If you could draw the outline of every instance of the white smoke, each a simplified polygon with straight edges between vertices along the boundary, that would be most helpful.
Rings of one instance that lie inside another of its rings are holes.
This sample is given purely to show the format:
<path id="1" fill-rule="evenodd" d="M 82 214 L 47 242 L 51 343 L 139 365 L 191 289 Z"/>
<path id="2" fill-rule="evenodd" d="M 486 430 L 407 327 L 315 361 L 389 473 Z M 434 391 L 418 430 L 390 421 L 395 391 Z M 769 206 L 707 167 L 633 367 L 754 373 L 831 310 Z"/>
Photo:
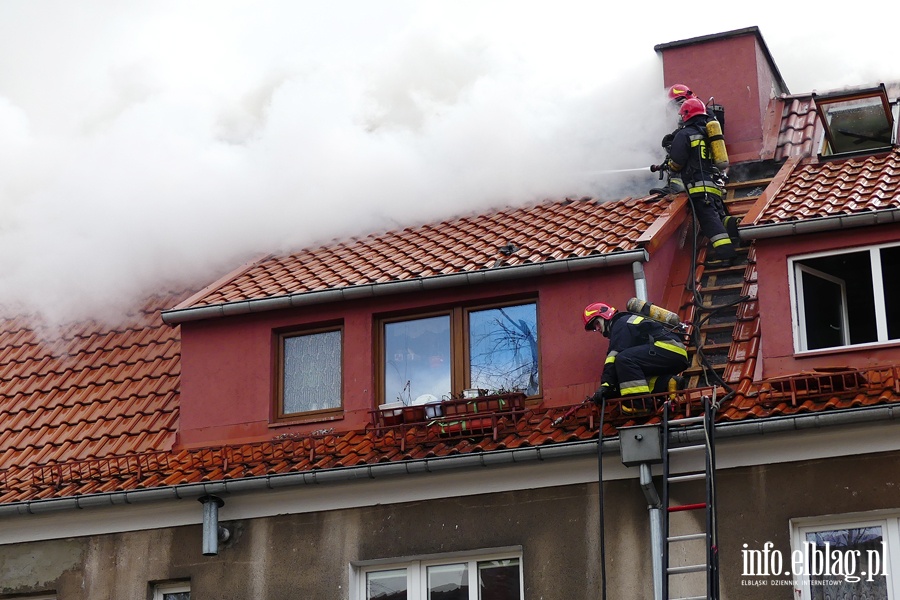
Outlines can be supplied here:
<path id="1" fill-rule="evenodd" d="M 514 2 L 339 1 L 331 3 L 198 1 L 145 3 L 128 0 L 6 0 L 0 7 L 0 305 L 12 310 L 40 311 L 50 320 L 116 316 L 150 291 L 204 286 L 255 255 L 296 249 L 342 237 L 443 219 L 492 207 L 587 195 L 608 199 L 641 194 L 659 183 L 649 171 L 613 173 L 647 166 L 663 158 L 658 139 L 673 126 L 664 108 L 661 66 L 652 45 L 747 25 L 702 23 L 696 30 L 672 31 L 669 11 L 654 21 L 651 7 L 605 7 L 603 3 L 571 1 L 530 8 Z"/>

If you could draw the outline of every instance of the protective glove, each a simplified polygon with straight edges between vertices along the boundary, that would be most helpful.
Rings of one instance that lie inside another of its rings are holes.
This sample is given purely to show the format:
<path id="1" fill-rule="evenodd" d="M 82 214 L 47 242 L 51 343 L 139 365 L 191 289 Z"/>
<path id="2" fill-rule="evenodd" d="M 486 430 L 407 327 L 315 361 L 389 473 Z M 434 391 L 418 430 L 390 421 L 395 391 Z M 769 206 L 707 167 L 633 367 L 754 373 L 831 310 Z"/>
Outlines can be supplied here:
<path id="1" fill-rule="evenodd" d="M 592 402 L 596 405 L 600 406 L 602 403 L 606 394 L 607 388 L 602 385 L 590 398 Z"/>
<path id="2" fill-rule="evenodd" d="M 674 139 L 674 134 L 669 133 L 671 134 L 667 134 L 662 138 L 661 145 L 662 148 L 667 149 L 672 143 Z"/>

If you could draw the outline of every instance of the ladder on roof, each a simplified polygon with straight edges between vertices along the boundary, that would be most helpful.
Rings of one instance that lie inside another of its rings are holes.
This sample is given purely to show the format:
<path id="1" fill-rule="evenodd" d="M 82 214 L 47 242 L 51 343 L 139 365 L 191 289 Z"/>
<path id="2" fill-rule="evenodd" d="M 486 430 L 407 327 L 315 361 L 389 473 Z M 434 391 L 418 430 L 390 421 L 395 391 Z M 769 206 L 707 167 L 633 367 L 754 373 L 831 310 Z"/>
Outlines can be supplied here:
<path id="1" fill-rule="evenodd" d="M 662 598 L 666 600 L 719 600 L 719 575 L 716 509 L 714 424 L 716 405 L 708 396 L 703 399 L 704 406 L 703 415 L 679 418 L 671 418 L 671 403 L 667 401 L 663 414 L 662 458 L 663 466 L 662 531 L 663 535 L 662 562 Z M 703 468 L 675 475 L 671 473 L 671 458 L 677 455 L 698 464 L 702 454 Z M 704 481 L 705 498 L 698 502 L 696 484 L 691 488 L 690 482 Z M 685 439 L 701 438 L 697 441 L 672 446 L 670 437 Z M 679 562 L 687 561 L 688 556 L 694 564 L 670 565 L 673 555 L 680 556 Z M 670 587 L 677 587 L 679 596 L 670 596 Z M 673 515 L 678 521 L 678 527 L 672 528 Z M 701 552 L 697 543 L 702 540 L 705 552 Z M 699 555 L 705 555 L 705 562 L 697 562 Z M 705 521 L 696 517 L 705 512 Z M 678 498 L 679 504 L 672 504 L 673 497 Z M 686 490 L 679 491 L 683 484 L 688 484 Z M 672 529 L 678 529 L 678 535 L 672 535 Z M 685 496 L 696 501 L 685 502 Z M 705 580 L 700 576 L 705 572 Z"/>

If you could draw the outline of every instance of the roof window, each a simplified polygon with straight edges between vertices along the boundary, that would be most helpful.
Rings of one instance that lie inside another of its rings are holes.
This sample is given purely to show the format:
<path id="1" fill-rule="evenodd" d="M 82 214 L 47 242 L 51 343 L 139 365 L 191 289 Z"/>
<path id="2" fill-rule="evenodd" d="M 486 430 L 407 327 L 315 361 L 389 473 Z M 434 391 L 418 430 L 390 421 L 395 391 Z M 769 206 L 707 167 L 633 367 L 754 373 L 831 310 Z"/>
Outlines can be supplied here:
<path id="1" fill-rule="evenodd" d="M 895 120 L 885 87 L 882 83 L 879 87 L 836 94 L 822 95 L 813 94 L 817 111 L 823 125 L 825 137 L 820 156 L 832 156 L 862 153 L 870 153 L 890 149 L 893 145 L 895 129 L 894 124 Z"/>

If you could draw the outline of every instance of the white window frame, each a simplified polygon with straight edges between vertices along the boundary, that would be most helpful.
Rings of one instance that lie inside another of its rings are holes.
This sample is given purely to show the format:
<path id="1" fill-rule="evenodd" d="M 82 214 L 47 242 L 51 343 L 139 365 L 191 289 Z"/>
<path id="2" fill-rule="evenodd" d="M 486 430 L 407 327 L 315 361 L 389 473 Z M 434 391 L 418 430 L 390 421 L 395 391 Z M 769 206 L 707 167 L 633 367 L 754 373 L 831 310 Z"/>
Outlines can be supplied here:
<path id="1" fill-rule="evenodd" d="M 899 341 L 888 339 L 887 310 L 883 287 L 884 277 L 881 261 L 881 249 L 899 246 L 895 242 L 814 253 L 790 257 L 788 262 L 789 287 L 791 298 L 792 324 L 795 352 L 800 353 L 862 348 L 869 346 L 874 346 Z M 876 325 L 876 341 L 852 344 L 849 339 L 849 318 L 847 304 L 846 290 L 842 280 L 833 277 L 807 266 L 802 263 L 811 259 L 857 253 L 869 252 L 873 288 L 872 292 Z M 840 285 L 842 293 L 842 329 L 844 340 L 843 345 L 809 350 L 807 344 L 804 296 L 801 275 L 804 271 Z"/>
<path id="2" fill-rule="evenodd" d="M 165 600 L 165 594 L 171 594 L 182 593 L 186 592 L 190 593 L 191 589 L 190 584 L 186 582 L 179 582 L 175 583 L 166 583 L 153 585 L 153 600 Z"/>
<path id="3" fill-rule="evenodd" d="M 516 559 L 519 564 L 519 578 L 520 600 L 524 600 L 524 567 L 521 548 L 503 549 L 484 550 L 471 553 L 467 552 L 449 553 L 392 559 L 356 562 L 350 564 L 350 600 L 366 600 L 366 575 L 371 572 L 384 571 L 394 569 L 407 569 L 407 580 L 408 600 L 427 600 L 427 567 L 468 563 L 468 586 L 470 597 L 473 593 L 476 600 L 479 588 L 477 564 L 484 561 Z"/>
<path id="4" fill-rule="evenodd" d="M 804 554 L 806 534 L 813 532 L 881 526 L 885 543 L 882 571 L 886 573 L 888 600 L 900 600 L 900 510 L 878 511 L 870 513 L 854 513 L 843 515 L 832 515 L 825 517 L 815 517 L 791 519 L 791 544 L 792 558 L 796 552 Z M 807 579 L 801 577 L 795 579 L 794 590 L 799 593 L 798 600 L 812 600 L 811 590 Z M 857 576 L 865 567 L 865 560 L 857 568 Z M 791 561 L 785 556 L 785 566 L 790 565 Z"/>

